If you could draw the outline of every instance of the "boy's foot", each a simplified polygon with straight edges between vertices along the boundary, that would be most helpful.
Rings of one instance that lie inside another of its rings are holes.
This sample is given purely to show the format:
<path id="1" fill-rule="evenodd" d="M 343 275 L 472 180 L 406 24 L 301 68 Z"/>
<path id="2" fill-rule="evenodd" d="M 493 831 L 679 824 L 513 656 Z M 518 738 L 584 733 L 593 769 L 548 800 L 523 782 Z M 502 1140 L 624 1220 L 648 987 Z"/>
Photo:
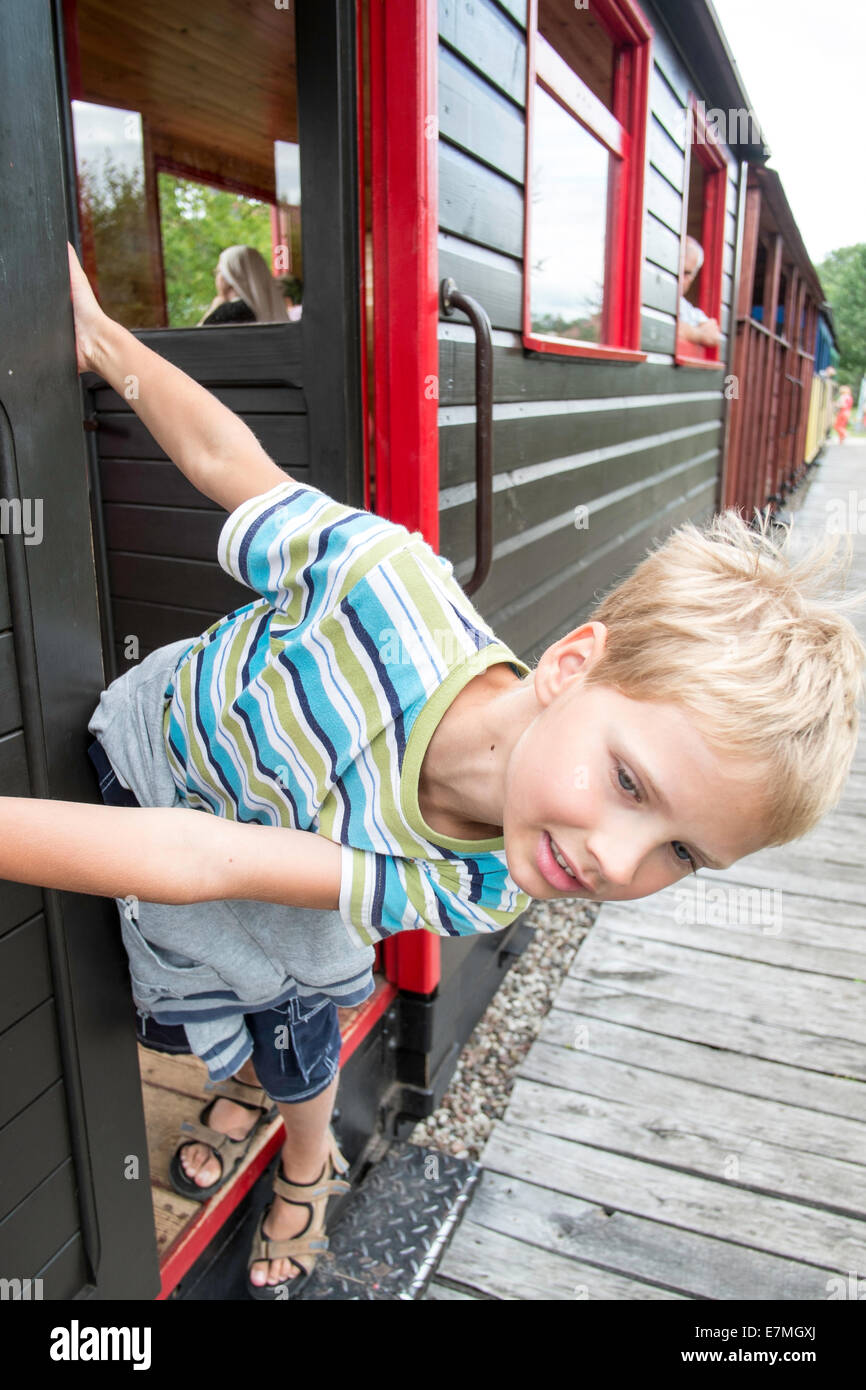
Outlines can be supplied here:
<path id="1" fill-rule="evenodd" d="M 289 1239 L 305 1232 L 312 1219 L 311 1205 L 292 1202 L 281 1196 L 270 1208 L 262 1228 L 263 1235 L 274 1240 Z M 257 1121 L 261 1111 L 247 1108 L 221 1096 L 212 1105 L 207 1122 L 209 1127 L 236 1140 L 245 1138 Z M 218 1181 L 221 1174 L 220 1162 L 209 1145 L 196 1141 L 183 1146 L 180 1152 L 180 1162 L 186 1175 L 199 1186 L 206 1187 Z M 279 1284 L 295 1278 L 305 1272 L 292 1258 L 281 1258 L 270 1261 L 256 1261 L 250 1268 L 250 1280 L 254 1285 Z M 314 1186 L 322 1179 L 327 1161 L 327 1142 L 321 1158 L 312 1171 L 300 1167 L 293 1160 L 291 1178 L 286 1173 L 286 1167 L 282 1157 L 280 1171 L 287 1181 Z"/>
<path id="2" fill-rule="evenodd" d="M 207 1122 L 209 1127 L 236 1140 L 244 1139 L 263 1114 L 260 1109 L 249 1109 L 224 1097 L 219 1097 L 212 1105 Z M 187 1177 L 199 1187 L 209 1187 L 220 1180 L 222 1167 L 212 1148 L 206 1144 L 196 1140 L 182 1146 L 179 1152 L 179 1161 Z"/>
<path id="3" fill-rule="evenodd" d="M 313 1219 L 312 1204 L 294 1202 L 279 1195 L 279 1200 L 273 1202 L 262 1226 L 262 1235 L 273 1240 L 284 1240 L 300 1235 L 307 1230 Z M 307 1269 L 299 1267 L 299 1262 L 287 1257 L 270 1260 L 255 1261 L 250 1267 L 249 1281 L 256 1286 L 273 1285 L 290 1281 L 305 1273 Z M 282 1155 L 278 1171 L 285 1180 L 314 1187 L 324 1176 L 327 1160 L 326 1151 L 313 1171 L 300 1169 L 294 1163 L 289 1178 Z"/>

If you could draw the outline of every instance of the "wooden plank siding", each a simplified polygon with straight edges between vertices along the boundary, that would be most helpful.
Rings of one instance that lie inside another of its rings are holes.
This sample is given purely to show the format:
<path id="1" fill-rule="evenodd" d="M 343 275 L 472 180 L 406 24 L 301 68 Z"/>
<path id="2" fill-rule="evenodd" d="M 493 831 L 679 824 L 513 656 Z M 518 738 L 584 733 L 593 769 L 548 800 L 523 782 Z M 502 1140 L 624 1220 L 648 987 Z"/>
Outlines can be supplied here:
<path id="1" fill-rule="evenodd" d="M 0 1096 L 0 1170 L 4 1174 L 2 1216 L 4 1270 L 25 1278 L 40 1270 L 53 1297 L 72 1297 L 88 1279 L 79 1232 L 79 1210 L 75 1195 L 74 1165 L 49 942 L 42 892 L 38 887 L 0 880 L 0 1029 L 4 1082 Z M 5 546 L 0 543 L 0 781 L 6 796 L 32 796 L 23 725 L 21 684 L 15 658 L 15 636 L 7 578 Z M 70 1242 L 65 1270 L 57 1269 L 56 1256 Z M 20 1154 L 27 1153 L 27 1164 L 21 1164 Z"/>
<path id="2" fill-rule="evenodd" d="M 161 450 L 126 400 L 97 378 L 87 376 L 91 419 L 96 423 L 95 450 L 106 550 L 115 657 L 118 674 L 160 646 L 187 636 L 194 637 L 226 613 L 252 602 L 254 595 L 224 572 L 216 560 L 216 546 L 226 512 L 192 486 Z M 308 423 L 300 369 L 300 324 L 203 329 L 198 333 L 168 330 L 140 335 L 147 344 L 186 370 L 244 420 L 274 460 L 300 481 L 310 481 Z"/>
<path id="3" fill-rule="evenodd" d="M 640 344 L 649 359 L 640 365 L 526 354 L 522 346 L 526 4 L 477 0 L 439 0 L 439 279 L 451 275 L 461 290 L 479 300 L 489 314 L 494 332 L 494 564 L 476 602 L 497 633 L 526 659 L 535 659 L 549 642 L 587 615 L 595 591 L 613 584 L 638 562 L 655 535 L 663 535 L 685 519 L 703 520 L 717 505 L 723 442 L 723 372 L 674 366 L 678 271 L 686 164 L 684 111 L 693 81 L 648 3 L 644 8 L 654 30 L 645 191 Z M 440 550 L 452 560 L 458 580 L 466 581 L 474 564 L 474 338 L 459 314 L 439 321 Z M 736 254 L 738 164 L 729 154 L 720 357 L 726 363 Z M 588 526 L 574 526 L 574 508 L 588 507 Z"/>

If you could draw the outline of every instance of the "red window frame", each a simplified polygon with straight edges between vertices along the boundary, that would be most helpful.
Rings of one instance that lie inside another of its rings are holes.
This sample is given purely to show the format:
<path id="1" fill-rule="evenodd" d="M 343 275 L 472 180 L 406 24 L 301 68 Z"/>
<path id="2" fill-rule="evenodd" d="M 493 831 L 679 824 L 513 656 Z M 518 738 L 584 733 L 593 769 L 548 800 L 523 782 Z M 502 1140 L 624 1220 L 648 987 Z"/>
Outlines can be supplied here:
<path id="1" fill-rule="evenodd" d="M 723 364 L 717 348 L 692 343 L 679 336 L 679 301 L 687 231 L 691 156 L 696 155 L 703 165 L 705 193 L 701 232 L 704 260 L 700 271 L 699 308 L 709 317 L 720 321 L 728 167 L 726 159 L 715 132 L 708 127 L 694 93 L 690 91 L 688 96 L 687 147 L 677 285 L 677 335 L 675 349 L 676 365 L 699 367 L 718 367 Z"/>
<path id="2" fill-rule="evenodd" d="M 551 47 L 537 31 L 538 0 L 530 0 L 527 27 L 527 110 L 524 221 L 523 345 L 536 352 L 611 360 L 645 361 L 647 354 L 640 350 L 640 329 L 644 179 L 652 30 L 634 0 L 593 0 L 593 12 L 612 36 L 616 47 L 612 114 L 575 73 L 567 91 L 557 88 L 547 57 Z M 605 258 L 605 328 L 609 341 L 603 344 L 539 334 L 531 328 L 530 296 L 532 173 L 535 91 L 537 81 L 563 108 L 615 156 L 608 186 L 607 231 Z"/>

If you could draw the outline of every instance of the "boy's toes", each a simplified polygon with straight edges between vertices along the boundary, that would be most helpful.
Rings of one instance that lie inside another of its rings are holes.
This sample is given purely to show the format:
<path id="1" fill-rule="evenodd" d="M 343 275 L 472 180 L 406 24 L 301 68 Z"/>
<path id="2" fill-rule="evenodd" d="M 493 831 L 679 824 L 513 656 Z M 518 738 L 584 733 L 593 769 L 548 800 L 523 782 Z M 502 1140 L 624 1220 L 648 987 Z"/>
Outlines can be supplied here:
<path id="1" fill-rule="evenodd" d="M 220 1172 L 219 1164 L 212 1152 L 207 1146 L 198 1143 L 186 1145 L 181 1149 L 180 1158 L 181 1165 L 187 1177 L 199 1186 L 208 1186 L 219 1180 Z"/>
<path id="2" fill-rule="evenodd" d="M 257 1261 L 251 1266 L 250 1279 L 252 1284 L 256 1286 L 263 1286 L 270 1282 L 274 1282 L 269 1279 L 270 1264 L 266 1261 Z"/>
<path id="3" fill-rule="evenodd" d="M 273 1284 L 281 1283 L 292 1278 L 297 1272 L 296 1266 L 287 1258 L 271 1261 L 268 1283 Z"/>
<path id="4" fill-rule="evenodd" d="M 221 1169 L 217 1160 L 211 1156 L 199 1170 L 195 1175 L 193 1180 L 200 1186 L 210 1186 L 219 1181 L 221 1174 Z"/>
<path id="5" fill-rule="evenodd" d="M 298 1271 L 292 1260 L 284 1258 L 270 1261 L 257 1261 L 252 1265 L 250 1273 L 250 1281 L 254 1286 L 275 1285 L 290 1280 L 297 1275 Z"/>
<path id="6" fill-rule="evenodd" d="M 187 1177 L 193 1178 L 198 1171 L 204 1158 L 203 1146 L 199 1144 L 185 1144 L 179 1151 L 180 1164 Z"/>

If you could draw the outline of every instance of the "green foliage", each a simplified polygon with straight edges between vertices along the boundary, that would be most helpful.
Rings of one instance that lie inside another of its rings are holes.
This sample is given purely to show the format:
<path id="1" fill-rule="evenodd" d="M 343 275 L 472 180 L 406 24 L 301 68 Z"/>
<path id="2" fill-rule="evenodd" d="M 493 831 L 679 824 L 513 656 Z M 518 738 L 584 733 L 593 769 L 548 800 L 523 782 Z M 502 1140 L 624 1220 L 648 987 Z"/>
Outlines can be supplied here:
<path id="1" fill-rule="evenodd" d="M 169 327 L 194 326 L 209 306 L 216 292 L 214 278 L 217 261 L 222 250 L 231 245 L 248 245 L 256 247 L 270 266 L 272 250 L 270 211 L 268 204 L 161 172 L 158 176 L 160 214 Z"/>
<path id="2" fill-rule="evenodd" d="M 866 372 L 866 242 L 834 251 L 816 268 L 832 308 L 840 355 L 836 379 L 840 383 L 850 384 L 856 404 L 862 378 Z"/>
<path id="3" fill-rule="evenodd" d="M 219 253 L 229 245 L 244 244 L 257 248 L 270 265 L 272 250 L 269 204 L 162 173 L 158 177 L 168 327 L 196 325 L 216 294 L 214 275 Z M 142 171 L 123 168 L 107 152 L 102 162 L 85 161 L 79 173 L 80 198 L 92 231 L 100 304 L 110 316 L 130 329 L 165 326 L 160 319 Z"/>

